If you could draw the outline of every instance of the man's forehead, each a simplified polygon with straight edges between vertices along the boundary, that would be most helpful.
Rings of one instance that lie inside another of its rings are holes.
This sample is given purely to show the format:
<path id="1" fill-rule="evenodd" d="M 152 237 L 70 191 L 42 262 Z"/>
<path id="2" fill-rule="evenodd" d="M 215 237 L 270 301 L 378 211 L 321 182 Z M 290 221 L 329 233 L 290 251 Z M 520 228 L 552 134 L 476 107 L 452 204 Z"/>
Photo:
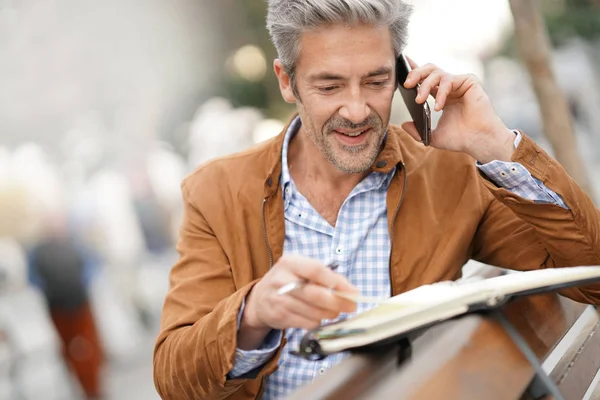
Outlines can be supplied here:
<path id="1" fill-rule="evenodd" d="M 300 37 L 299 55 L 296 66 L 305 70 L 304 73 L 312 75 L 323 74 L 357 75 L 361 76 L 376 72 L 384 68 L 393 68 L 394 58 L 394 52 L 391 34 L 388 28 L 384 27 L 359 25 L 354 26 L 328 25 L 321 28 L 304 32 Z"/>

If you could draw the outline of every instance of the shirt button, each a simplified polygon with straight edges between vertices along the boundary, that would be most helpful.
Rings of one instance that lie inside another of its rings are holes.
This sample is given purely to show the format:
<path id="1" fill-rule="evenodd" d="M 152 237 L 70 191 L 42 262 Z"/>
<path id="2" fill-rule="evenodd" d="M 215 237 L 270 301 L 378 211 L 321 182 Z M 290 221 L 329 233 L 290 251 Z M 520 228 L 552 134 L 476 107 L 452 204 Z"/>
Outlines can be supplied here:
<path id="1" fill-rule="evenodd" d="M 285 192 L 286 195 L 290 195 L 291 191 L 290 187 L 286 187 Z"/>
<path id="2" fill-rule="evenodd" d="M 325 373 L 326 369 L 324 367 L 320 367 L 322 368 L 319 368 L 318 373 L 319 375 L 323 375 Z"/>
<path id="3" fill-rule="evenodd" d="M 337 254 L 341 254 L 343 253 L 343 249 L 341 247 L 337 247 L 335 251 L 336 251 Z"/>

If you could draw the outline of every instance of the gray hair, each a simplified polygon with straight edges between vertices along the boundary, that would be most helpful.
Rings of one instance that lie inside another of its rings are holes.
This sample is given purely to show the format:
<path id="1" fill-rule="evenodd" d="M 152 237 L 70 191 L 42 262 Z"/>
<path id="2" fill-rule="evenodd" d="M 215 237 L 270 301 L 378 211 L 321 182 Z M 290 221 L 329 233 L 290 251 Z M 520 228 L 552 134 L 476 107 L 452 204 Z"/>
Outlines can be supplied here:
<path id="1" fill-rule="evenodd" d="M 301 34 L 305 31 L 315 29 L 321 26 L 338 23 L 352 25 L 362 23 L 375 26 L 388 26 L 392 34 L 394 52 L 397 57 L 406 45 L 408 21 L 412 10 L 411 6 L 399 0 L 268 0 L 267 27 L 279 57 L 286 71 L 293 79 L 297 61 L 300 51 L 299 43 Z"/>

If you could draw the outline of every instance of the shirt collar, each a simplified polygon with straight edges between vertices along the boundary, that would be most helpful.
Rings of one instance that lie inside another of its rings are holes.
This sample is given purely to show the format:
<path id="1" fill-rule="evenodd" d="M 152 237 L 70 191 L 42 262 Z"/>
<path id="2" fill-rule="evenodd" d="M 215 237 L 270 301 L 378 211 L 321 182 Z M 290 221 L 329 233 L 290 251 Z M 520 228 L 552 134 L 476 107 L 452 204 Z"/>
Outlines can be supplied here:
<path id="1" fill-rule="evenodd" d="M 291 182 L 291 176 L 289 171 L 288 156 L 288 150 L 289 144 L 291 140 L 298 132 L 301 126 L 301 120 L 298 114 L 292 121 L 289 125 L 287 130 L 285 133 L 282 148 L 282 162 L 281 181 L 282 187 L 284 190 L 284 197 L 285 195 L 285 189 L 287 185 Z"/>

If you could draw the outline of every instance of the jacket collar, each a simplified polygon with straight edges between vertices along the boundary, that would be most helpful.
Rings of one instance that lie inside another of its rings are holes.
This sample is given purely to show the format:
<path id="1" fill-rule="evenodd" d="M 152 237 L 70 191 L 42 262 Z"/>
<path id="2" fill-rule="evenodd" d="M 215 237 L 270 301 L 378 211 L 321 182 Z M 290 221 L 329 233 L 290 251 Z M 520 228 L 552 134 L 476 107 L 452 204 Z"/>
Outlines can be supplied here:
<path id="1" fill-rule="evenodd" d="M 265 196 L 273 196 L 278 190 L 282 166 L 282 152 L 285 135 L 291 124 L 298 115 L 296 112 L 288 121 L 282 131 L 268 143 L 265 158 L 267 168 L 266 173 L 266 178 L 264 184 Z M 400 137 L 403 133 L 401 128 L 390 124 L 388 128 L 388 133 L 382 150 L 371 167 L 371 170 L 386 173 L 390 172 L 394 167 L 403 162 L 402 147 Z"/>

